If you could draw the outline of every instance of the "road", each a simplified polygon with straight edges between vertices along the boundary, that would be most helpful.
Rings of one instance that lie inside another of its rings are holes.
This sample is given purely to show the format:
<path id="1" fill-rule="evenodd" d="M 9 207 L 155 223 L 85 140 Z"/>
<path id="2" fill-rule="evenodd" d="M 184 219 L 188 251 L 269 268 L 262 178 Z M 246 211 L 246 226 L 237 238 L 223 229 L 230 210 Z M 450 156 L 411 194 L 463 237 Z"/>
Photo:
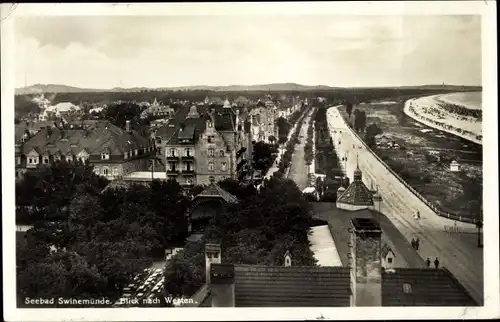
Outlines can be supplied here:
<path id="1" fill-rule="evenodd" d="M 447 267 L 479 303 L 483 303 L 483 249 L 476 247 L 475 234 L 444 233 L 444 225 L 453 225 L 453 221 L 439 216 L 428 207 L 381 164 L 370 151 L 366 149 L 360 141 L 348 127 L 335 106 L 328 109 L 327 117 L 329 129 L 334 142 L 335 148 L 339 157 L 347 155 L 347 162 L 345 163 L 347 174 L 351 180 L 356 165 L 357 155 L 359 156 L 359 167 L 363 174 L 363 180 L 368 187 L 373 183 L 379 187 L 379 192 L 383 199 L 381 206 L 381 210 L 392 222 L 397 229 L 401 232 L 408 242 L 415 236 L 419 236 L 421 242 L 419 253 L 424 260 L 428 257 L 433 261 L 438 256 L 441 266 Z M 464 231 L 475 231 L 474 225 L 458 222 L 457 226 Z M 413 215 L 416 210 L 420 211 L 421 219 L 417 220 L 413 219 Z"/>
<path id="2" fill-rule="evenodd" d="M 300 143 L 295 145 L 295 150 L 292 156 L 291 164 L 289 173 L 288 178 L 293 180 L 301 191 L 308 186 L 309 186 L 308 173 L 309 168 L 306 164 L 304 158 L 304 148 L 307 138 L 307 132 L 312 111 L 304 118 L 299 137 Z"/>

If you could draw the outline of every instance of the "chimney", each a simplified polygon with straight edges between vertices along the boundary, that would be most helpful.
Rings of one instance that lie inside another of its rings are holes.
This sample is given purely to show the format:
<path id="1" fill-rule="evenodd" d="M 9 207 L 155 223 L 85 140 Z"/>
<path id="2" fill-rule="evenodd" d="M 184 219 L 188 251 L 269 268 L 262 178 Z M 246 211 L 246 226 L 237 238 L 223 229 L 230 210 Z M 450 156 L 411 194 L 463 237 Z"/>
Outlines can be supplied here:
<path id="1" fill-rule="evenodd" d="M 126 131 L 129 132 L 131 131 L 130 120 L 126 120 Z"/>
<path id="2" fill-rule="evenodd" d="M 235 303 L 234 264 L 212 264 L 210 271 L 210 291 L 212 300 L 211 307 L 235 307 Z"/>
<path id="3" fill-rule="evenodd" d="M 381 276 L 382 272 L 381 263 L 381 236 L 382 232 L 378 223 L 374 220 L 370 218 L 353 218 L 351 221 L 350 233 L 351 232 L 351 256 L 352 261 L 351 270 L 351 286 L 353 294 L 353 306 L 381 306 Z"/>
<path id="4" fill-rule="evenodd" d="M 206 272 L 206 284 L 209 285 L 211 284 L 210 279 L 210 270 L 211 264 L 220 264 L 221 262 L 221 248 L 220 244 L 206 244 L 205 247 Z"/>

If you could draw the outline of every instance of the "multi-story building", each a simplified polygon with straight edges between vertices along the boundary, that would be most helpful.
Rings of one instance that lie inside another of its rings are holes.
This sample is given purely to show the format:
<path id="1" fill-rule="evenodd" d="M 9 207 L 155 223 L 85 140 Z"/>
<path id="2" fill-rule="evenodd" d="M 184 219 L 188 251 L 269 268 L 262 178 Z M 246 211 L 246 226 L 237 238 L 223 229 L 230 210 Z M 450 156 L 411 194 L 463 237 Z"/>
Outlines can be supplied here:
<path id="1" fill-rule="evenodd" d="M 188 186 L 196 184 L 210 184 L 228 178 L 236 178 L 237 169 L 242 168 L 243 160 L 249 160 L 248 151 L 250 151 L 251 140 L 248 133 L 249 125 L 245 126 L 245 117 L 240 115 L 240 111 L 231 107 L 230 103 L 226 100 L 221 108 L 211 107 L 207 105 L 193 106 L 184 106 L 176 115 L 171 123 L 164 130 L 157 133 L 157 139 L 164 142 L 163 152 L 165 157 L 166 173 L 168 178 L 174 178 L 182 184 Z"/>
<path id="2" fill-rule="evenodd" d="M 74 162 L 78 161 L 89 162 L 94 166 L 94 172 L 111 180 L 119 178 L 129 173 L 147 168 L 147 160 L 154 151 L 154 142 L 142 134 L 129 128 L 131 123 L 127 122 L 127 128 L 123 130 L 107 121 L 87 121 L 77 125 L 54 126 L 44 128 L 31 137 L 23 134 L 16 143 L 16 176 L 19 177 L 27 171 L 49 166 L 53 161 L 64 160 L 68 162 Z"/>
<path id="3" fill-rule="evenodd" d="M 151 116 L 156 117 L 170 118 L 175 114 L 175 110 L 171 107 L 168 105 L 164 105 L 159 103 L 155 98 L 152 104 L 146 109 L 141 113 L 141 118 L 146 118 Z"/>
<path id="4" fill-rule="evenodd" d="M 277 108 L 275 104 L 272 100 L 269 95 L 264 103 L 260 99 L 257 103 L 257 106 L 250 110 L 250 114 L 251 130 L 253 139 L 256 141 L 263 141 L 267 143 L 272 143 L 269 139 L 273 137 L 276 138 L 278 137 L 278 130 L 276 125 L 276 121 L 279 117 L 279 113 Z"/>

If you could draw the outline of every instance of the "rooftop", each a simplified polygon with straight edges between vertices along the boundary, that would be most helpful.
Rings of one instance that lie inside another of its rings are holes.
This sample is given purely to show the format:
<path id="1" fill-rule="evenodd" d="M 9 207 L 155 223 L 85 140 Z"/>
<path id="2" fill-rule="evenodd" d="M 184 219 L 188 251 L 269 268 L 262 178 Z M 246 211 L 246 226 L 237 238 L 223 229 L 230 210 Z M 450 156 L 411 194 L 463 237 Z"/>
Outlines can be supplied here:
<path id="1" fill-rule="evenodd" d="M 234 265 L 235 275 L 235 307 L 287 307 L 350 306 L 349 268 L 340 267 L 295 267 L 244 265 Z"/>

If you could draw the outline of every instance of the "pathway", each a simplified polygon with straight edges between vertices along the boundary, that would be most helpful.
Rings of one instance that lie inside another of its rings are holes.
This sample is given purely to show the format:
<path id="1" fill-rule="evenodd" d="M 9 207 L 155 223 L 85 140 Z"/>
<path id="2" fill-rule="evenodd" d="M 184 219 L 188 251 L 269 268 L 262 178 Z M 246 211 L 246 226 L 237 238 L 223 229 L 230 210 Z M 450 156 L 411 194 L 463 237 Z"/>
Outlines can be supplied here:
<path id="1" fill-rule="evenodd" d="M 444 225 L 450 225 L 453 221 L 439 216 L 427 206 L 407 188 L 378 161 L 371 151 L 367 150 L 344 121 L 337 108 L 333 107 L 328 110 L 327 117 L 331 135 L 338 155 L 343 156 L 347 153 L 346 171 L 351 180 L 356 164 L 356 154 L 359 154 L 359 166 L 363 174 L 363 180 L 368 187 L 373 182 L 378 184 L 380 193 L 383 199 L 381 206 L 381 210 L 402 234 L 408 242 L 417 235 L 421 238 L 421 244 L 419 252 L 422 258 L 438 258 L 443 266 L 447 267 L 479 303 L 483 302 L 483 250 L 477 247 L 474 241 L 473 234 L 461 234 L 444 232 Z M 475 228 L 472 224 L 457 223 L 461 230 L 473 232 Z M 421 219 L 417 221 L 412 217 L 416 210 L 420 211 Z"/>
<path id="2" fill-rule="evenodd" d="M 309 126 L 309 123 L 311 112 L 304 118 L 299 136 L 300 143 L 296 144 L 294 154 L 293 152 L 288 178 L 292 179 L 297 185 L 300 190 L 301 191 L 309 185 L 308 172 L 309 168 L 306 164 L 304 158 L 304 146 L 306 142 L 307 138 L 307 130 Z"/>

